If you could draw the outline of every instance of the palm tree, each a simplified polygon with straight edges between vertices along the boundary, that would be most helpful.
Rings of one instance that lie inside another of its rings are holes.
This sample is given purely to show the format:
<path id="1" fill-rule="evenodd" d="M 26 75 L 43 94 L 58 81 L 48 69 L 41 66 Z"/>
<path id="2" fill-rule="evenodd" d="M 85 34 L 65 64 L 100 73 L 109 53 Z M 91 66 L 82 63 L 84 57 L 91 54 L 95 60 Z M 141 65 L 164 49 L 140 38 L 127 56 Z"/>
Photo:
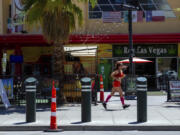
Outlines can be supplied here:
<path id="1" fill-rule="evenodd" d="M 24 0 L 26 15 L 26 20 L 27 24 L 32 26 L 37 25 L 41 26 L 43 35 L 48 42 L 53 43 L 54 47 L 53 56 L 53 75 L 55 75 L 59 77 L 60 86 L 61 92 L 63 87 L 64 69 L 64 59 L 65 55 L 63 46 L 68 40 L 70 34 L 75 28 L 77 19 L 78 25 L 82 25 L 83 18 L 82 11 L 75 3 L 80 2 L 86 2 L 89 0 Z M 93 6 L 96 4 L 96 0 L 90 0 L 90 1 Z"/>

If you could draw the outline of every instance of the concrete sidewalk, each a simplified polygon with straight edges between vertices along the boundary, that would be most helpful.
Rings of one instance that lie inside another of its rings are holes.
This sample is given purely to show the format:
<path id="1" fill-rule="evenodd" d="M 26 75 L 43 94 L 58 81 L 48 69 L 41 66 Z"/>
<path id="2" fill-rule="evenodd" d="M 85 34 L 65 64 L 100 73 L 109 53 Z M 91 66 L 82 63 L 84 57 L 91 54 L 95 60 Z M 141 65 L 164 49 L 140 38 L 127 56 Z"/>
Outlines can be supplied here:
<path id="1" fill-rule="evenodd" d="M 109 111 L 105 111 L 101 103 L 96 106 L 92 105 L 92 122 L 82 123 L 81 120 L 81 104 L 70 104 L 57 108 L 57 123 L 59 127 L 65 130 L 101 130 L 105 131 L 107 130 L 111 131 L 122 130 L 164 130 L 174 130 L 172 131 L 179 130 L 180 132 L 180 103 L 170 103 L 166 102 L 166 96 L 148 96 L 148 121 L 143 123 L 137 123 L 137 115 L 136 100 L 125 100 L 126 103 L 132 106 L 127 109 L 123 110 L 121 103 L 118 96 L 114 96 L 110 101 L 107 106 Z M 44 130 L 49 128 L 50 122 L 50 108 L 46 109 L 42 108 L 38 108 L 36 114 L 36 122 L 32 123 L 26 123 L 25 107 L 17 107 L 15 108 L 11 108 L 7 110 L 0 110 L 0 131 L 16 131 L 27 130 L 25 131 L 32 130 Z"/>

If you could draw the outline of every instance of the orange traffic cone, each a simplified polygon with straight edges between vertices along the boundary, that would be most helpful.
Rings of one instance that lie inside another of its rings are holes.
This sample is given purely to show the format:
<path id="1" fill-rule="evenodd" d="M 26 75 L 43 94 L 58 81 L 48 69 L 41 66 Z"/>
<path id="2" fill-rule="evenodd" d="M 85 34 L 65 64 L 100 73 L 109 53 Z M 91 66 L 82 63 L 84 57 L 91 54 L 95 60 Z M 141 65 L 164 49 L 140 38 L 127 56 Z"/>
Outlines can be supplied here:
<path id="1" fill-rule="evenodd" d="M 52 92 L 51 105 L 51 116 L 50 129 L 55 129 L 56 130 L 57 129 L 56 116 L 56 90 L 54 86 L 54 80 L 53 82 Z"/>
<path id="2" fill-rule="evenodd" d="M 103 79 L 102 74 L 100 77 L 100 102 L 104 102 L 104 92 Z"/>
<path id="3" fill-rule="evenodd" d="M 57 127 L 56 118 L 56 89 L 54 85 L 55 84 L 53 80 L 52 94 L 51 101 L 51 114 L 50 125 L 50 129 L 46 130 L 48 132 L 57 132 L 62 131 L 62 129 L 58 129 Z"/>

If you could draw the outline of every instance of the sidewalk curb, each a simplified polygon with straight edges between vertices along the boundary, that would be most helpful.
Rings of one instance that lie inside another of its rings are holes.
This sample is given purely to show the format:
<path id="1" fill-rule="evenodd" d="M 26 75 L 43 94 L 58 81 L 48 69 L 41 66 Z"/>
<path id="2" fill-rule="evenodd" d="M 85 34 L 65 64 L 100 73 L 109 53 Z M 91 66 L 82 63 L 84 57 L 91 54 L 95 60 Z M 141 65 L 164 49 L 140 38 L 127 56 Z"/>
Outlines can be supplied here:
<path id="1" fill-rule="evenodd" d="M 58 126 L 59 129 L 63 129 L 65 131 L 128 131 L 132 130 L 147 131 L 180 131 L 180 125 L 171 126 L 167 125 L 148 126 L 118 126 L 113 126 L 101 125 L 103 126 L 80 125 L 74 126 L 68 125 L 66 126 Z M 49 126 L 0 126 L 0 131 L 43 131 L 49 129 Z"/>

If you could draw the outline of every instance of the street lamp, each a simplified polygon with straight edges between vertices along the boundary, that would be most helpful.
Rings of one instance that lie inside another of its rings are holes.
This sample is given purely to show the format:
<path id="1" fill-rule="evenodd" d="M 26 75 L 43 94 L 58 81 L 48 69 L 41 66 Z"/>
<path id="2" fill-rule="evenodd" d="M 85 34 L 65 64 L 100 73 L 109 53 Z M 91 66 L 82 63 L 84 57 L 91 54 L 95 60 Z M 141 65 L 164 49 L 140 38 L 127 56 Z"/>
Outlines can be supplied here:
<path id="1" fill-rule="evenodd" d="M 129 41 L 129 64 L 130 62 L 129 69 L 129 85 L 127 89 L 126 90 L 128 89 L 132 91 L 136 90 L 135 89 L 135 82 L 133 78 L 134 78 L 135 73 L 133 61 L 134 52 L 133 45 L 132 29 L 132 10 L 137 10 L 140 8 L 138 7 L 134 7 L 136 6 L 123 4 L 122 5 L 121 4 L 122 8 L 128 10 L 128 25 Z M 125 94 L 127 95 L 127 90 Z"/>
<path id="2" fill-rule="evenodd" d="M 133 44 L 132 31 L 132 10 L 139 10 L 139 7 L 138 7 L 131 5 L 123 4 L 120 6 L 124 9 L 128 10 L 128 26 L 129 40 L 129 61 L 130 65 L 129 66 L 129 74 L 130 76 L 134 76 L 135 73 L 134 72 L 133 58 L 134 54 Z"/>
<path id="3" fill-rule="evenodd" d="M 132 29 L 132 11 L 130 8 L 128 11 L 128 25 L 129 39 L 129 61 L 130 63 L 129 68 L 129 72 L 130 76 L 134 76 L 134 70 L 133 59 L 134 53 L 133 44 Z"/>

